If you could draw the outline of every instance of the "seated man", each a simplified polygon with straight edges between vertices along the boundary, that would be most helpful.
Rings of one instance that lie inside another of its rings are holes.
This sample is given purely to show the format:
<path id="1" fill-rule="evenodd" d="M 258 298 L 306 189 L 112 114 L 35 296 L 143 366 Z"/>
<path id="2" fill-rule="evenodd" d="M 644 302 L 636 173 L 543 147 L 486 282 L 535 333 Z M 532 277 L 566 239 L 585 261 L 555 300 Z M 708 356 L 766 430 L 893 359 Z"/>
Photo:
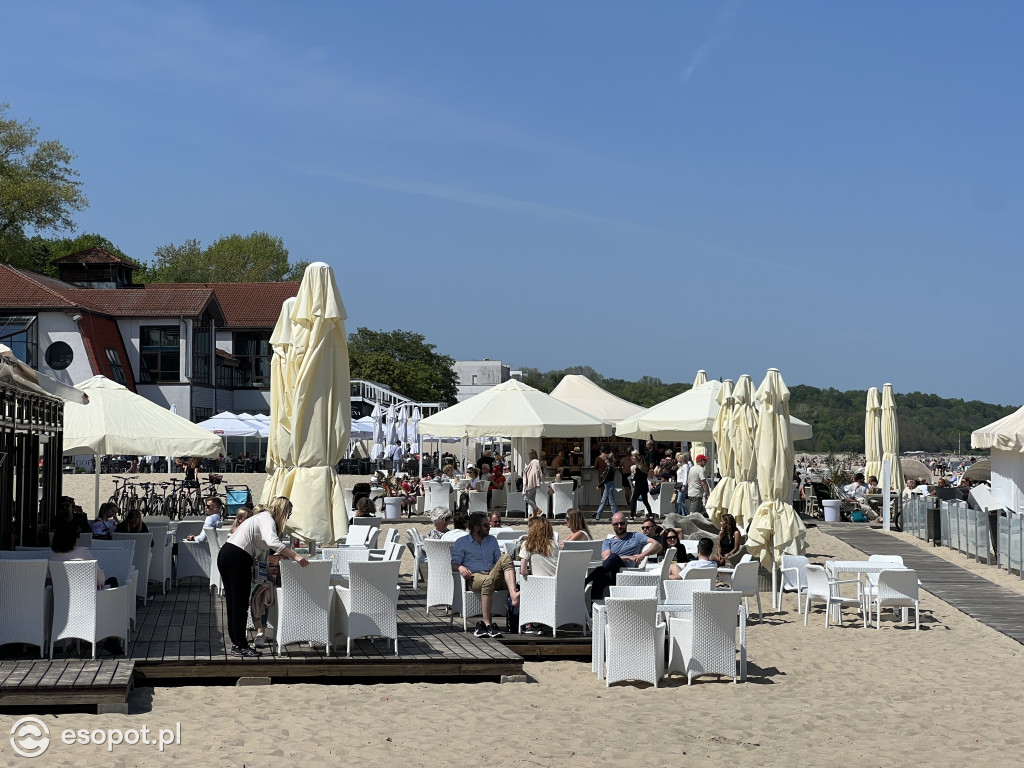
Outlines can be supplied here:
<path id="1" fill-rule="evenodd" d="M 485 513 L 476 512 L 470 515 L 468 522 L 469 535 L 459 538 L 452 547 L 452 568 L 465 579 L 467 588 L 480 594 L 483 620 L 476 623 L 475 636 L 497 638 L 503 635 L 492 621 L 493 593 L 504 585 L 508 589 L 513 605 L 518 605 L 519 595 L 516 585 L 513 561 L 508 554 L 503 554 L 495 537 L 489 535 L 490 524 Z"/>
<path id="2" fill-rule="evenodd" d="M 489 520 L 491 528 L 503 528 L 503 523 L 502 518 L 500 512 L 495 510 L 490 513 L 490 518 Z"/>
<path id="3" fill-rule="evenodd" d="M 616 575 L 627 564 L 635 564 L 646 557 L 658 554 L 663 547 L 659 541 L 641 532 L 628 532 L 625 513 L 617 512 L 611 516 L 613 536 L 605 540 L 602 546 L 602 564 L 588 575 L 587 582 L 592 584 L 592 599 L 603 599 L 608 587 L 615 582 Z"/>
<path id="4" fill-rule="evenodd" d="M 669 578 L 675 580 L 681 580 L 684 572 L 692 568 L 696 569 L 715 568 L 717 573 L 718 563 L 711 558 L 714 548 L 714 543 L 712 539 L 705 537 L 698 540 L 697 553 L 697 559 L 687 562 L 681 570 L 677 563 L 670 566 Z"/>

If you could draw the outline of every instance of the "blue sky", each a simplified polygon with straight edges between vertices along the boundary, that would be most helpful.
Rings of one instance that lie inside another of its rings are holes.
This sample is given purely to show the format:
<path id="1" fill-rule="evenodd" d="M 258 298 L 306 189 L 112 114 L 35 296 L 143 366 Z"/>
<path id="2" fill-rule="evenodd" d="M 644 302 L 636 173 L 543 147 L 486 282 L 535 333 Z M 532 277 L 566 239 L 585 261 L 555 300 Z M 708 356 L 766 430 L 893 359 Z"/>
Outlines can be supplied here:
<path id="1" fill-rule="evenodd" d="M 891 380 L 896 389 L 1012 404 L 1024 402 L 1024 360 L 1016 337 L 1021 323 L 1024 94 L 1021 3 L 631 3 L 136 3 L 87 1 L 14 4 L 4 12 L 8 34 L 0 51 L 0 100 L 74 151 L 91 207 L 78 217 L 80 232 L 100 232 L 134 257 L 148 260 L 159 245 L 264 230 L 282 237 L 294 258 L 326 261 L 336 268 L 352 327 L 415 330 L 458 360 L 488 357 L 547 370 L 585 363 L 608 376 L 690 381 L 698 368 L 729 378 L 778 366 L 788 383 L 861 389 Z"/>

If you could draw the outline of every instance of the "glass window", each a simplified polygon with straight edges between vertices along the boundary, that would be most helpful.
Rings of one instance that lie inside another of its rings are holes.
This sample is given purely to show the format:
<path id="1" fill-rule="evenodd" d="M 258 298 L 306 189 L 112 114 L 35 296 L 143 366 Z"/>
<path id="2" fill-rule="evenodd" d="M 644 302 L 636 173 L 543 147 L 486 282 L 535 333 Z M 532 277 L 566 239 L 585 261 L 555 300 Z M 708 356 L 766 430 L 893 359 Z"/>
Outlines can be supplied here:
<path id="1" fill-rule="evenodd" d="M 33 368 L 38 368 L 38 349 L 36 323 L 36 315 L 11 315 L 9 316 L 0 316 L 0 342 L 10 347 L 15 357 Z"/>
<path id="2" fill-rule="evenodd" d="M 118 350 L 111 348 L 106 348 L 105 353 L 109 363 L 114 380 L 118 383 L 127 386 L 127 381 L 120 356 Z"/>
<path id="3" fill-rule="evenodd" d="M 237 387 L 245 388 L 269 389 L 272 352 L 270 341 L 271 331 L 259 331 L 255 332 L 241 332 L 234 334 L 233 345 L 233 353 L 239 364 Z"/>
<path id="4" fill-rule="evenodd" d="M 74 356 L 72 348 L 66 342 L 58 341 L 53 343 L 46 349 L 45 356 L 46 361 L 50 368 L 56 371 L 65 370 L 72 364 Z"/>
<path id="5" fill-rule="evenodd" d="M 192 422 L 197 423 L 210 419 L 213 415 L 213 411 L 211 408 L 197 407 L 193 406 L 191 410 L 192 412 Z"/>
<path id="6" fill-rule="evenodd" d="M 140 378 L 142 382 L 180 382 L 180 330 L 178 326 L 141 326 L 140 331 L 141 374 Z"/>
<path id="7" fill-rule="evenodd" d="M 212 336 L 209 319 L 204 317 L 202 321 L 195 321 L 193 325 L 192 382 L 196 384 L 211 384 L 211 373 L 210 369 Z"/>

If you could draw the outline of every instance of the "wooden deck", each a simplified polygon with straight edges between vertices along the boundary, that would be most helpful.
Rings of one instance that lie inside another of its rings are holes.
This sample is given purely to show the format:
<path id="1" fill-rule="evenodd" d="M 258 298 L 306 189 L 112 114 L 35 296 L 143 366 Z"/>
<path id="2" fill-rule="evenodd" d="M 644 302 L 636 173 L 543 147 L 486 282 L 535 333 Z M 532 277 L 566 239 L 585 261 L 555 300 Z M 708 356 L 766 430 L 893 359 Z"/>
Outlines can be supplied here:
<path id="1" fill-rule="evenodd" d="M 0 707 L 48 707 L 81 706 L 103 711 L 126 711 L 126 703 L 133 684 L 134 661 L 122 659 L 90 660 L 70 659 L 36 660 L 0 661 Z"/>
<path id="2" fill-rule="evenodd" d="M 821 530 L 868 554 L 900 555 L 905 565 L 916 570 L 924 589 L 957 609 L 1024 645 L 1024 596 L 1003 587 L 914 545 L 862 524 L 828 524 L 818 522 Z"/>

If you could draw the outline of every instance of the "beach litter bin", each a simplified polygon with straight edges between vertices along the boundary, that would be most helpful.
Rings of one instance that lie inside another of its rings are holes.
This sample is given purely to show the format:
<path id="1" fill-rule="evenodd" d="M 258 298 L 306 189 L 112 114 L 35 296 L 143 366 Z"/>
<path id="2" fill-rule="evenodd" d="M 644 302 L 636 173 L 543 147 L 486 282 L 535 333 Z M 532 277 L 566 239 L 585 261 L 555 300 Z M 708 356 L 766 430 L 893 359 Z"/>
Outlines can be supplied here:
<path id="1" fill-rule="evenodd" d="M 840 522 L 840 516 L 841 500 L 824 499 L 821 501 L 824 511 L 824 518 L 825 522 Z"/>
<path id="2" fill-rule="evenodd" d="M 228 513 L 228 517 L 233 517 L 237 514 L 237 510 L 243 506 L 251 506 L 251 494 L 248 485 L 229 485 L 225 485 Z"/>

